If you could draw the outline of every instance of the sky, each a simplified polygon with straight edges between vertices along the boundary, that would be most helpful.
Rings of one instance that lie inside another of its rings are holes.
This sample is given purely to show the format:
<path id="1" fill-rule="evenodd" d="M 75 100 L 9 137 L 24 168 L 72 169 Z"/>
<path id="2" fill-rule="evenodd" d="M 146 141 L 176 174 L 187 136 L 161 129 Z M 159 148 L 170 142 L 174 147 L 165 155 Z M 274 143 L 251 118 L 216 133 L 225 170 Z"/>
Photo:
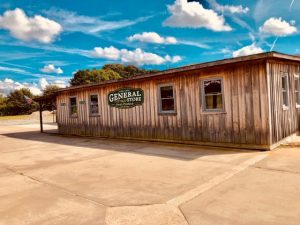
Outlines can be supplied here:
<path id="1" fill-rule="evenodd" d="M 35 94 L 39 94 L 48 84 L 55 84 L 61 87 L 65 87 L 70 79 L 77 70 L 84 69 L 100 68 L 107 63 L 115 63 L 132 64 L 147 69 L 157 69 L 162 70 L 192 64 L 270 51 L 276 51 L 289 54 L 300 54 L 299 24 L 300 20 L 300 0 L 254 0 L 250 1 L 242 0 L 164 0 L 139 1 L 135 0 L 42 0 L 1 0 L 0 5 L 0 93 L 6 95 L 13 90 L 27 87 Z"/>

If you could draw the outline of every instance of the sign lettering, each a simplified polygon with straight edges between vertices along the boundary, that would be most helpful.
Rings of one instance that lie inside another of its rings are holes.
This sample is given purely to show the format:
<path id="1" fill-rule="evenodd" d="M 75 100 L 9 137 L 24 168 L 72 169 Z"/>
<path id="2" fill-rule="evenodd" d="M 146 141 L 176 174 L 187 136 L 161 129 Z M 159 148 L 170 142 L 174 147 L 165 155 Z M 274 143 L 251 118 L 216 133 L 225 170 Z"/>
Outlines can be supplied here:
<path id="1" fill-rule="evenodd" d="M 110 106 L 123 109 L 130 108 L 134 107 L 138 105 L 142 105 L 144 101 L 144 92 L 142 89 L 128 88 L 123 88 L 109 93 L 108 96 L 108 101 Z"/>

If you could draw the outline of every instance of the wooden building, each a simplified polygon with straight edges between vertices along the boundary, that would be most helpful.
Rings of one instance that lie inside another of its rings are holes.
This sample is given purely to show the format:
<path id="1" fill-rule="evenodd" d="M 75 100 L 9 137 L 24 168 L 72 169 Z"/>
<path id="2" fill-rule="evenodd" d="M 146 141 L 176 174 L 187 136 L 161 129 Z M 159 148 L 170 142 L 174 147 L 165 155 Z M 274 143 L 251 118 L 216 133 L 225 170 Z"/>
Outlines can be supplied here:
<path id="1" fill-rule="evenodd" d="M 296 133 L 299 129 L 300 101 L 300 86 L 299 82 L 300 68 L 300 57 L 272 52 L 192 65 L 151 74 L 93 84 L 69 87 L 56 92 L 57 118 L 59 133 L 74 135 L 149 140 L 244 148 L 261 149 L 269 150 L 275 147 L 286 138 Z"/>

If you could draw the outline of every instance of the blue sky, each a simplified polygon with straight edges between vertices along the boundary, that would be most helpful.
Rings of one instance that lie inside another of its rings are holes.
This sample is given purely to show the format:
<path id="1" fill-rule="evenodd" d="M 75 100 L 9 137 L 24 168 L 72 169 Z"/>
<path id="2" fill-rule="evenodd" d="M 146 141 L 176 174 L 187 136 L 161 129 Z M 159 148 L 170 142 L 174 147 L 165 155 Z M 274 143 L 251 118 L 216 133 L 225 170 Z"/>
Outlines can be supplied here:
<path id="1" fill-rule="evenodd" d="M 149 69 L 166 69 L 191 64 L 227 58 L 273 50 L 290 54 L 300 54 L 299 24 L 300 20 L 300 0 L 255 0 L 251 1 L 239 0 L 228 1 L 222 0 L 200 0 L 196 1 L 180 0 L 153 0 L 149 1 L 127 0 L 112 0 L 108 1 L 100 0 L 45 0 L 41 1 L 33 0 L 2 0 L 0 4 L 0 91 L 6 95 L 9 91 L 23 87 L 29 87 L 36 95 L 48 84 L 54 83 L 62 86 L 67 85 L 68 81 L 74 72 L 79 69 L 98 68 L 107 63 L 117 63 L 132 64 Z"/>

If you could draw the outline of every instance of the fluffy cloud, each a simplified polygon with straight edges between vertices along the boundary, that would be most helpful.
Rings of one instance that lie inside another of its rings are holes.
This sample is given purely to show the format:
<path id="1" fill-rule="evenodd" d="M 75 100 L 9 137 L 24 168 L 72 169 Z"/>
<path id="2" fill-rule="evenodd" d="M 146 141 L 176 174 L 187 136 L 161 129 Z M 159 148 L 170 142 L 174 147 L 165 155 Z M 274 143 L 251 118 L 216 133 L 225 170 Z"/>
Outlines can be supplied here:
<path id="1" fill-rule="evenodd" d="M 158 55 L 153 53 L 148 52 L 144 52 L 142 49 L 138 48 L 132 51 L 125 49 L 118 49 L 112 46 L 110 47 L 104 47 L 106 48 L 99 47 L 95 47 L 93 51 L 91 52 L 91 56 L 97 58 L 103 58 L 113 60 L 119 60 L 124 63 L 139 65 L 158 65 L 163 64 L 168 62 L 175 63 L 179 62 L 182 58 L 180 56 L 176 56 L 172 57 L 168 55 L 164 57 Z"/>
<path id="2" fill-rule="evenodd" d="M 249 8 L 248 7 L 244 7 L 241 5 L 221 5 L 216 2 L 216 0 L 208 0 L 209 4 L 217 11 L 222 12 L 228 12 L 232 14 L 244 14 L 249 12 Z"/>
<path id="3" fill-rule="evenodd" d="M 210 9 L 205 9 L 201 3 L 197 2 L 187 2 L 187 0 L 176 0 L 173 5 L 168 5 L 168 11 L 172 14 L 164 23 L 164 25 L 174 27 L 200 28 L 206 28 L 210 30 L 217 31 L 230 31 L 233 29 L 225 23 L 225 19 L 222 15 L 218 15 L 214 10 Z"/>
<path id="4" fill-rule="evenodd" d="M 0 93 L 7 95 L 11 92 L 15 90 L 18 90 L 22 88 L 26 88 L 30 89 L 31 92 L 35 95 L 39 95 L 42 93 L 40 89 L 36 84 L 22 83 L 15 81 L 11 79 L 5 78 L 7 79 L 1 80 L 0 81 Z"/>
<path id="5" fill-rule="evenodd" d="M 52 42 L 55 38 L 62 30 L 61 25 L 54 21 L 36 14 L 34 17 L 28 17 L 22 9 L 17 8 L 14 10 L 9 10 L 4 13 L 0 18 L 0 29 L 5 29 L 9 31 L 11 35 L 18 39 L 25 41 L 30 41 L 35 40 L 44 43 L 48 43 Z"/>
<path id="6" fill-rule="evenodd" d="M 249 55 L 256 54 L 264 52 L 265 51 L 261 48 L 255 45 L 257 44 L 253 43 L 252 45 L 246 46 L 238 50 L 234 51 L 232 55 L 234 56 L 232 57 L 237 57 Z"/>
<path id="7" fill-rule="evenodd" d="M 57 80 L 50 82 L 45 79 L 46 78 L 41 78 L 38 83 L 39 84 L 33 83 L 29 83 L 25 82 L 23 83 L 15 81 L 7 78 L 3 80 L 0 80 L 0 93 L 6 95 L 15 90 L 18 90 L 23 88 L 27 88 L 35 95 L 40 95 L 42 94 L 42 90 L 45 89 L 46 86 L 51 85 L 56 85 L 62 88 L 65 87 L 66 87 L 66 85 L 65 81 L 61 80 Z"/>
<path id="8" fill-rule="evenodd" d="M 53 64 L 47 64 L 49 65 L 45 65 L 41 70 L 41 72 L 46 73 L 50 73 L 54 74 L 52 73 L 58 74 L 62 74 L 63 72 L 63 70 L 59 67 L 56 68 Z"/>
<path id="9" fill-rule="evenodd" d="M 282 37 L 290 35 L 296 32 L 297 32 L 297 28 L 294 26 L 293 26 L 295 22 L 293 21 L 292 21 L 289 23 L 284 20 L 281 19 L 283 18 L 276 18 L 272 17 L 266 21 L 265 22 L 261 28 L 260 26 L 260 32 L 270 35 L 276 36 L 278 37 Z"/>
<path id="10" fill-rule="evenodd" d="M 116 60 L 120 59 L 120 57 L 121 51 L 118 49 L 112 46 L 103 48 L 99 47 L 95 47 L 91 54 L 93 57 L 100 58 L 104 58 L 112 60 Z"/>
<path id="11" fill-rule="evenodd" d="M 136 34 L 135 34 L 129 37 L 128 38 L 129 41 L 139 41 L 149 43 L 166 44 L 176 44 L 177 42 L 176 38 L 174 37 L 163 37 L 158 34 L 159 33 L 153 32 L 142 32 L 144 33 Z"/>

